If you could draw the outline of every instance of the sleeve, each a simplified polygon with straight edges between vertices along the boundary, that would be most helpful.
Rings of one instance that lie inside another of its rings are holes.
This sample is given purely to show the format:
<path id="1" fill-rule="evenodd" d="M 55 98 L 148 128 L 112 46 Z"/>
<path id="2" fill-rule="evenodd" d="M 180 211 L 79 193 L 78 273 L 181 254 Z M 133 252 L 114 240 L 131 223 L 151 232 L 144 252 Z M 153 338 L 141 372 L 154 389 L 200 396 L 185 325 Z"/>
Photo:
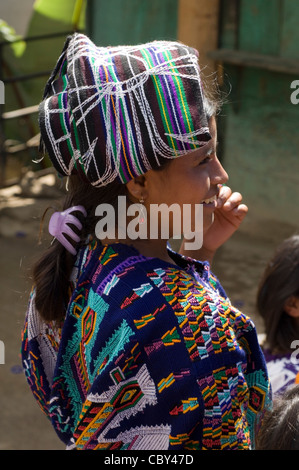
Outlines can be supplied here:
<path id="1" fill-rule="evenodd" d="M 227 315 L 234 332 L 239 345 L 246 352 L 246 361 L 244 369 L 244 375 L 248 388 L 249 393 L 248 402 L 246 409 L 246 417 L 249 427 L 251 436 L 252 448 L 254 448 L 255 438 L 257 432 L 264 415 L 267 410 L 271 410 L 272 406 L 272 390 L 265 358 L 258 339 L 256 328 L 251 318 L 241 312 L 229 304 Z"/>
<path id="2" fill-rule="evenodd" d="M 207 265 L 206 273 L 210 288 L 223 299 L 220 300 L 221 309 L 225 314 L 234 333 L 237 342 L 240 347 L 246 354 L 246 361 L 243 366 L 244 377 L 246 381 L 248 389 L 248 403 L 246 407 L 246 417 L 251 437 L 252 449 L 254 446 L 256 432 L 266 411 L 272 408 L 272 392 L 265 358 L 261 347 L 259 343 L 256 329 L 252 319 L 233 306 L 229 298 L 226 294 L 217 277 L 210 271 Z"/>
<path id="3" fill-rule="evenodd" d="M 35 291 L 32 289 L 29 300 L 24 326 L 22 332 L 21 352 L 22 362 L 26 378 L 30 388 L 42 411 L 50 418 L 49 405 L 52 378 L 54 373 L 59 345 L 60 334 L 58 330 L 55 331 L 51 326 L 44 323 L 35 308 Z"/>

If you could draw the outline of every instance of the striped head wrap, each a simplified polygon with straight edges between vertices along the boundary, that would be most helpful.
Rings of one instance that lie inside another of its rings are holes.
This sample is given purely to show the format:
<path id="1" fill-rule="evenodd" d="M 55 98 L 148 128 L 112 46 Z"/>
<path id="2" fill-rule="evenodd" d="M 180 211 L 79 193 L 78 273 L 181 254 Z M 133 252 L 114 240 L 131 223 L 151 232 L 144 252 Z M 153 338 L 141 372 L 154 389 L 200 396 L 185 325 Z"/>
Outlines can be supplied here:
<path id="1" fill-rule="evenodd" d="M 203 103 L 203 95 L 197 51 L 178 42 L 158 41 L 136 46 L 98 47 L 87 37 L 82 34 L 76 33 L 67 39 L 61 55 L 46 85 L 43 99 L 39 109 L 39 122 L 41 133 L 41 147 L 47 151 L 54 166 L 60 175 L 83 174 L 91 184 L 97 187 L 106 185 L 115 180 L 125 183 L 137 176 L 160 166 L 167 160 L 179 157 L 199 148 L 211 139 Z"/>

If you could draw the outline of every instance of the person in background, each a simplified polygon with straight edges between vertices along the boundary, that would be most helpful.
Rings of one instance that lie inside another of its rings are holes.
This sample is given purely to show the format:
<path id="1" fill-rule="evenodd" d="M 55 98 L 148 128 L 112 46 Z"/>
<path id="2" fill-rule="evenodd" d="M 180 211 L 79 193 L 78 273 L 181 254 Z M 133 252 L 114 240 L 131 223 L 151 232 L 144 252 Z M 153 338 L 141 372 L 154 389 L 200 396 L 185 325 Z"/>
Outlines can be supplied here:
<path id="1" fill-rule="evenodd" d="M 283 393 L 289 386 L 299 383 L 299 235 L 295 234 L 283 241 L 277 248 L 272 258 L 266 267 L 261 279 L 258 290 L 256 303 L 258 312 L 263 319 L 265 332 L 260 339 L 267 364 L 273 394 Z"/>
<path id="2" fill-rule="evenodd" d="M 299 450 L 299 385 L 294 385 L 287 388 L 282 394 L 275 397 L 272 410 L 268 410 L 265 414 L 262 424 L 257 434 L 256 445 L 256 450 Z"/>

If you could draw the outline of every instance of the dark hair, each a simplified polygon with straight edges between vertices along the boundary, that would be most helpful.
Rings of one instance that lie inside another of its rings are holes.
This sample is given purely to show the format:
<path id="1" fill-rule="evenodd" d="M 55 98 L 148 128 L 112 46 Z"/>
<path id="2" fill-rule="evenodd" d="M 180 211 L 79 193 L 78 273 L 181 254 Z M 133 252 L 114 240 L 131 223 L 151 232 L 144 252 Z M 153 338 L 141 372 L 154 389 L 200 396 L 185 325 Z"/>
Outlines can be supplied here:
<path id="1" fill-rule="evenodd" d="M 299 450 L 299 385 L 294 385 L 288 389 L 283 395 L 277 397 L 274 401 L 272 410 L 266 412 L 256 438 L 256 450 Z"/>
<path id="2" fill-rule="evenodd" d="M 268 264 L 264 272 L 258 288 L 257 299 L 256 303 L 258 311 L 264 321 L 267 346 L 274 352 L 278 352 L 285 353 L 290 351 L 291 342 L 298 337 L 299 333 L 298 327 L 292 317 L 285 312 L 284 307 L 287 300 L 292 296 L 299 296 L 299 235 L 294 235 L 281 243 Z"/>

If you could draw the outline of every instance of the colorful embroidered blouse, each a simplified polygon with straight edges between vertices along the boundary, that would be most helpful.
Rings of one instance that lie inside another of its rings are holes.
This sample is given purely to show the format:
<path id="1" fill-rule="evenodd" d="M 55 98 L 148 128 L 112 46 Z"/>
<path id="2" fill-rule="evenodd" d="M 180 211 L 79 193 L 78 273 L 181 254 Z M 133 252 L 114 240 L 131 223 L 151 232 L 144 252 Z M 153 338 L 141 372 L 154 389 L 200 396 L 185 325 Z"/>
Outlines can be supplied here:
<path id="1" fill-rule="evenodd" d="M 134 248 L 119 244 L 103 246 L 95 242 L 79 252 L 72 278 L 73 289 L 62 330 L 57 331 L 41 320 L 34 306 L 34 291 L 32 292 L 23 333 L 22 356 L 27 380 L 42 409 L 51 420 L 58 435 L 69 449 L 145 449 L 149 450 L 248 449 L 253 447 L 255 426 L 264 409 L 270 404 L 269 384 L 263 355 L 259 346 L 255 328 L 251 320 L 232 306 L 218 281 L 210 271 L 208 263 L 197 262 L 172 253 L 176 264 L 167 263 L 156 258 L 147 258 L 139 254 Z"/>

